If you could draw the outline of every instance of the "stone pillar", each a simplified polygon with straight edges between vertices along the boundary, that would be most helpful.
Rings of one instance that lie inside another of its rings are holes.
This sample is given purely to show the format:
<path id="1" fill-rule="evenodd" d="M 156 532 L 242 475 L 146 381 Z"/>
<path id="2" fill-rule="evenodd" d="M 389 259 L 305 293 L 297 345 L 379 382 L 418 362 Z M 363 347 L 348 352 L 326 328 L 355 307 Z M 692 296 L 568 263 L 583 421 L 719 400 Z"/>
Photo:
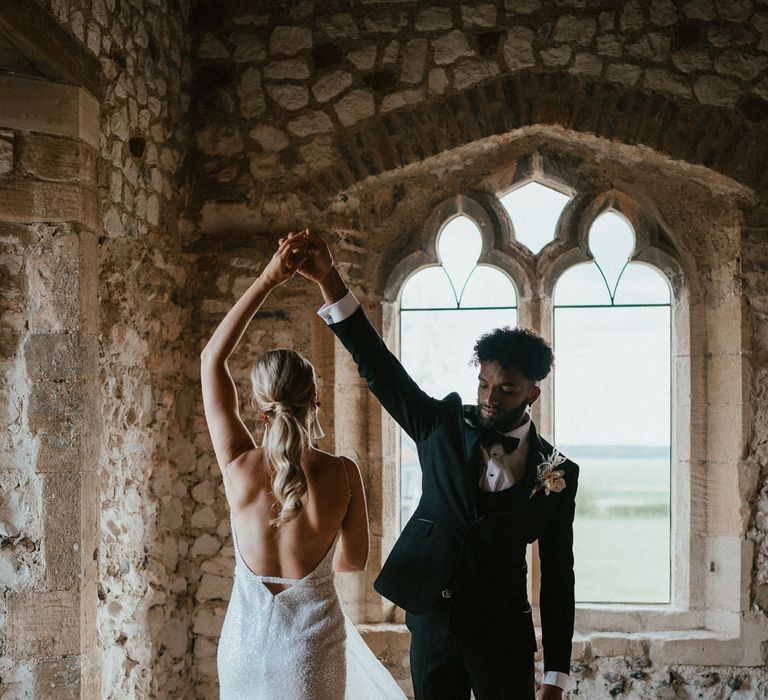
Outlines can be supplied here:
<path id="1" fill-rule="evenodd" d="M 0 90 L 9 96 L 0 106 L 0 128 L 9 127 L 14 137 L 13 166 L 0 183 L 0 222 L 10 222 L 25 235 L 18 289 L 26 324 L 16 328 L 14 359 L 20 405 L 19 428 L 32 451 L 1 467 L 22 472 L 35 488 L 36 531 L 29 536 L 39 548 L 39 567 L 24 581 L 18 581 L 6 598 L 6 652 L 16 668 L 29 668 L 29 679 L 17 688 L 38 698 L 98 698 L 100 691 L 96 628 L 99 509 L 100 400 L 99 395 L 97 210 L 95 152 L 99 114 L 98 102 L 78 87 L 3 77 Z"/>

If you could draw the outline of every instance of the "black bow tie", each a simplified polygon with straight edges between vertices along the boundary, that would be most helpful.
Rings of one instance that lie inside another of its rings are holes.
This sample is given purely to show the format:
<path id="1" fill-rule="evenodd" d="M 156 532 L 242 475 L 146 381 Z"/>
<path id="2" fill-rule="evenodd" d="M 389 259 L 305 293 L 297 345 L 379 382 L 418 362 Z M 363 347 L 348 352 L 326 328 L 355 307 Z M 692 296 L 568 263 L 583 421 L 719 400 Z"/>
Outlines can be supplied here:
<path id="1" fill-rule="evenodd" d="M 493 445 L 500 444 L 503 448 L 505 453 L 510 454 L 516 450 L 520 442 L 518 438 L 508 436 L 490 428 L 485 428 L 481 430 L 480 443 L 483 447 L 489 447 Z"/>

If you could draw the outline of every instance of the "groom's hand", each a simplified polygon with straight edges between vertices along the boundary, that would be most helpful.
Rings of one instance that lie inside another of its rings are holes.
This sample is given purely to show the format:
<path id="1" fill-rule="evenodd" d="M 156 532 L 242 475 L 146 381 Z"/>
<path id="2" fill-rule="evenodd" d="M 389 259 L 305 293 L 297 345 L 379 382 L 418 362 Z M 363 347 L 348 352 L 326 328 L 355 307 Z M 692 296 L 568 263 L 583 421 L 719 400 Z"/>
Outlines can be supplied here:
<path id="1" fill-rule="evenodd" d="M 542 685 L 540 693 L 540 700 L 562 700 L 563 694 L 563 690 L 556 686 L 550 685 Z"/>

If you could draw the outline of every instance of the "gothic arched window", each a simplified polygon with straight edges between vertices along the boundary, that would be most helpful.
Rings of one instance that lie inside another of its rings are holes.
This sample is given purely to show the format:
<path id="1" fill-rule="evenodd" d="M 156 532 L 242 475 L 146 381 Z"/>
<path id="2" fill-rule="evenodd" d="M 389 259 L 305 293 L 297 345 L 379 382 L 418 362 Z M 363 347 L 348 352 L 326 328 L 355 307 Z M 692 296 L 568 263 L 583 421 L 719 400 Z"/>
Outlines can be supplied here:
<path id="1" fill-rule="evenodd" d="M 476 403 L 477 369 L 470 364 L 474 343 L 481 334 L 496 327 L 517 325 L 517 294 L 511 279 L 498 268 L 478 263 L 482 249 L 482 236 L 475 222 L 467 216 L 458 215 L 446 222 L 438 234 L 437 249 L 440 264 L 424 268 L 414 273 L 403 286 L 400 298 L 400 359 L 411 375 L 424 390 L 437 398 L 457 390 L 465 403 Z M 413 441 L 403 432 L 401 442 L 401 525 L 405 524 L 415 508 L 420 494 L 421 475 Z"/>
<path id="2" fill-rule="evenodd" d="M 572 266 L 559 278 L 554 291 L 554 345 L 556 364 L 554 375 L 555 435 L 558 446 L 581 467 L 574 532 L 574 544 L 577 602 L 670 603 L 671 551 L 670 543 L 671 385 L 671 291 L 665 275 L 647 263 L 631 262 L 636 236 L 624 216 L 610 210 L 593 221 L 588 242 L 593 261 Z"/>

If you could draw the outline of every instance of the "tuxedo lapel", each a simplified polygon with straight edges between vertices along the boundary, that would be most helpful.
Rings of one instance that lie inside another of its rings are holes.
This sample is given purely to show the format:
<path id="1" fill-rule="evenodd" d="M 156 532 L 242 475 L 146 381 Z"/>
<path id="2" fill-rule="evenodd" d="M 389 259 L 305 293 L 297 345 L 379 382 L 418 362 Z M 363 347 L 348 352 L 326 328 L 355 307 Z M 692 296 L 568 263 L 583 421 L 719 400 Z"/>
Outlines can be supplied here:
<path id="1" fill-rule="evenodd" d="M 473 510 L 473 520 L 476 520 L 478 516 L 475 492 L 478 486 L 482 461 L 480 445 L 481 432 L 474 419 L 474 406 L 463 406 L 462 424 L 464 471 L 468 500 Z"/>

